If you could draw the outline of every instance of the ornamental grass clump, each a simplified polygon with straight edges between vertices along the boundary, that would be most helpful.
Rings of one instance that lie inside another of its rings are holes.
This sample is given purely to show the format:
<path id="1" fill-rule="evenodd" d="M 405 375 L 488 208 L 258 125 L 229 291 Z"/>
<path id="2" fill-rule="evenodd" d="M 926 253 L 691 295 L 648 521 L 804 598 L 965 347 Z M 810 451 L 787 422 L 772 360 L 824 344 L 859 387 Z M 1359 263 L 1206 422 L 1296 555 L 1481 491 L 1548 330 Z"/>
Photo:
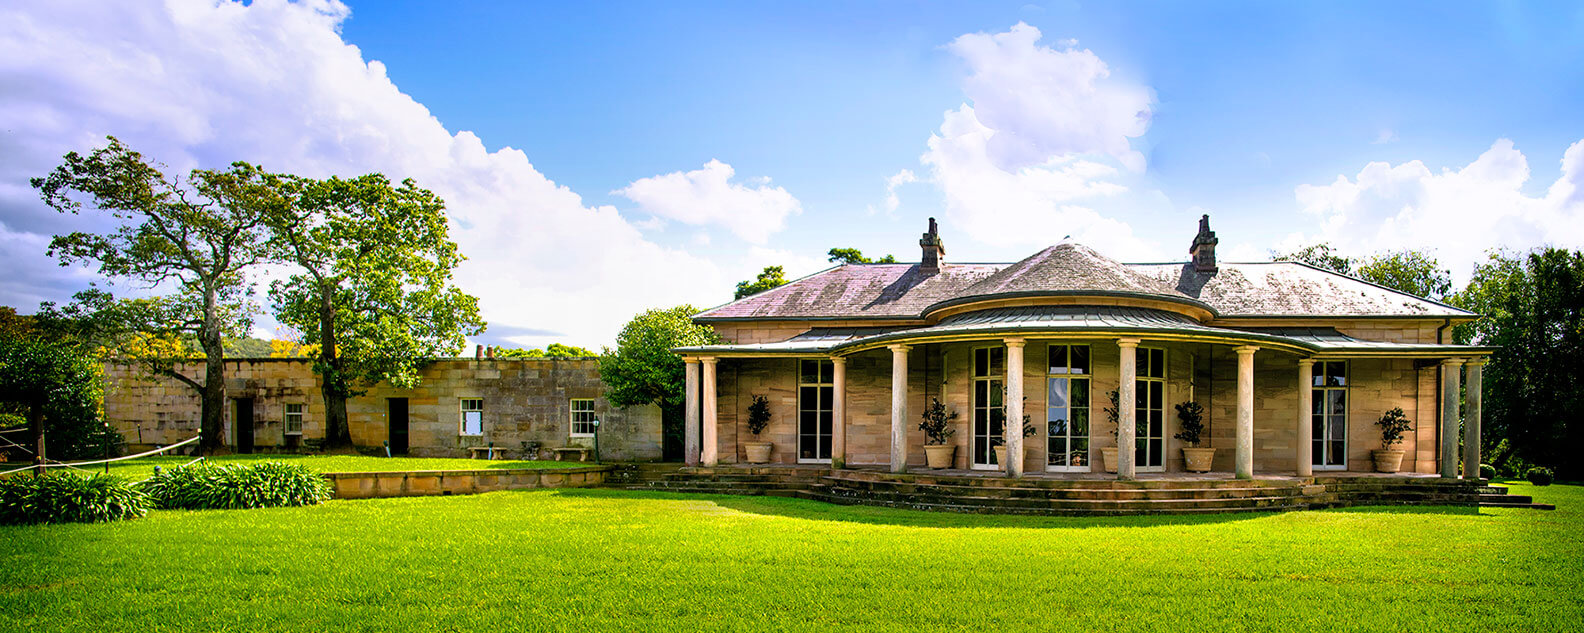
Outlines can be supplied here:
<path id="1" fill-rule="evenodd" d="M 330 498 L 332 491 L 331 484 L 319 474 L 301 465 L 278 462 L 261 462 L 220 466 L 206 463 L 177 467 L 161 472 L 141 484 L 158 507 L 168 509 L 233 509 L 316 505 Z"/>
<path id="2" fill-rule="evenodd" d="M 57 473 L 42 475 L 24 475 L 0 479 L 0 525 L 13 525 L 74 522 L 93 523 L 139 518 L 146 514 L 151 504 L 149 497 L 134 485 L 118 477 L 104 474 L 80 475 L 73 473 Z"/>

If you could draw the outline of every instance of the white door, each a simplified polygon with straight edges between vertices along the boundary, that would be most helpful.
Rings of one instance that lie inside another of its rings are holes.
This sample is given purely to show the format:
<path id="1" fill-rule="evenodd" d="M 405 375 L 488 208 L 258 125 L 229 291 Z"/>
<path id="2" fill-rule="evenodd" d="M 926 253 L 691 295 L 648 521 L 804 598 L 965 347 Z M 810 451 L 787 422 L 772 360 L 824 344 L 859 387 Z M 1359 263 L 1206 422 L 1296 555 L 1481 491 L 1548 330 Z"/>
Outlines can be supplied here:
<path id="1" fill-rule="evenodd" d="M 1325 361 L 1316 363 L 1313 379 L 1312 410 L 1313 435 L 1312 440 L 1312 465 L 1314 469 L 1329 470 L 1345 470 L 1347 445 L 1347 365 L 1345 361 Z"/>
<path id="2" fill-rule="evenodd" d="M 1149 348 L 1137 348 L 1136 393 L 1135 466 L 1138 471 L 1159 472 L 1164 470 L 1166 373 L 1165 350 Z"/>
<path id="3" fill-rule="evenodd" d="M 1047 389 L 1047 470 L 1053 472 L 1086 472 L 1090 470 L 1089 444 L 1090 361 L 1089 347 L 1084 345 L 1051 345 L 1049 351 Z"/>
<path id="4" fill-rule="evenodd" d="M 1005 349 L 1001 347 L 975 349 L 974 354 L 973 435 L 971 445 L 971 468 L 987 470 L 999 469 L 999 465 L 993 449 L 1002 445 L 1005 419 L 1004 400 Z"/>

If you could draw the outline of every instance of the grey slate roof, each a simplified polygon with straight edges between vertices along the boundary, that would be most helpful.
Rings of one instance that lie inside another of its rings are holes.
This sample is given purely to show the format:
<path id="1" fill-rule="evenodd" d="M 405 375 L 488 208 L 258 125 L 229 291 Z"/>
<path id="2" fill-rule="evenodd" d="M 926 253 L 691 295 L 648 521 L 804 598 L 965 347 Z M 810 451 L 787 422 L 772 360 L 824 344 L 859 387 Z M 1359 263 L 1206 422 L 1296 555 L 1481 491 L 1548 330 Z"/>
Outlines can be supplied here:
<path id="1" fill-rule="evenodd" d="M 1059 244 L 1013 264 L 945 264 L 937 275 L 922 275 L 916 264 L 863 264 L 838 266 L 787 284 L 695 315 L 698 321 L 737 320 L 788 320 L 901 319 L 920 318 L 929 308 L 979 297 L 1025 294 L 1129 294 L 1199 304 L 1221 316 L 1418 317 L 1474 317 L 1471 313 L 1336 273 L 1293 262 L 1255 263 L 1222 263 L 1216 273 L 1199 273 L 1186 263 L 1122 264 L 1078 244 Z"/>

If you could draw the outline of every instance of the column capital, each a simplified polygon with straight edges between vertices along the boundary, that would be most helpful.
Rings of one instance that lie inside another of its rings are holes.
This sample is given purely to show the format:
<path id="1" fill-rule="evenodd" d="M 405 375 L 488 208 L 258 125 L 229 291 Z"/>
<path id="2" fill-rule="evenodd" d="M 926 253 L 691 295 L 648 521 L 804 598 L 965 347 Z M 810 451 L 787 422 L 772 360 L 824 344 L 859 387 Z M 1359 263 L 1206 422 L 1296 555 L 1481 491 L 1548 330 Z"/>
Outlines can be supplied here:
<path id="1" fill-rule="evenodd" d="M 899 352 L 906 352 L 910 350 L 910 346 L 905 344 L 892 344 L 885 346 L 894 353 Z"/>
<path id="2" fill-rule="evenodd" d="M 698 364 L 700 361 L 699 357 L 685 356 L 683 359 L 685 364 Z"/>
<path id="3" fill-rule="evenodd" d="M 1317 362 L 1316 359 L 1310 358 L 1299 358 L 1298 363 L 1301 367 L 1306 365 L 1311 366 Z"/>
<path id="4" fill-rule="evenodd" d="M 1465 359 L 1461 358 L 1448 358 L 1442 360 L 1440 364 L 1444 366 L 1453 367 L 1460 366 L 1465 363 Z"/>
<path id="5" fill-rule="evenodd" d="M 1140 344 L 1141 340 L 1137 338 L 1119 338 L 1117 341 L 1118 346 L 1125 349 L 1130 348 L 1135 348 Z"/>
<path id="6" fill-rule="evenodd" d="M 1010 337 L 1003 340 L 1005 347 L 1023 347 L 1026 343 L 1026 339 L 1018 337 Z"/>
<path id="7" fill-rule="evenodd" d="M 1235 352 L 1239 355 L 1252 355 L 1261 349 L 1257 346 L 1250 346 L 1246 345 L 1235 348 Z"/>
<path id="8" fill-rule="evenodd" d="M 846 357 L 840 356 L 830 356 L 828 360 L 834 364 L 832 365 L 844 365 L 846 362 Z"/>
<path id="9" fill-rule="evenodd" d="M 704 364 L 709 365 L 715 365 L 718 359 L 719 358 L 710 356 L 699 357 L 698 361 Z"/>
<path id="10" fill-rule="evenodd" d="M 1466 364 L 1471 367 L 1478 367 L 1486 365 L 1489 361 L 1488 357 L 1473 357 Z"/>

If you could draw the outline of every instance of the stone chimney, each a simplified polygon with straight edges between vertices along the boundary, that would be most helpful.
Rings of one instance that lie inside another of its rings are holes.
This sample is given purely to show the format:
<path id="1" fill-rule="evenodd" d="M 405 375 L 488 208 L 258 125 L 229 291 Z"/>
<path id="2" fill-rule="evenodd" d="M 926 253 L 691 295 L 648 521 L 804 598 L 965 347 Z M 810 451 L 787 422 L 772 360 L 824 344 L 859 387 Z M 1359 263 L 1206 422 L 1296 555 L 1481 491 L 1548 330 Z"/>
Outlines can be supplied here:
<path id="1" fill-rule="evenodd" d="M 1189 250 L 1192 260 L 1192 265 L 1195 271 L 1215 273 L 1218 269 L 1215 254 L 1215 247 L 1218 242 L 1215 232 L 1210 230 L 1208 214 L 1200 218 L 1198 233 L 1195 237 Z"/>
<path id="2" fill-rule="evenodd" d="M 943 244 L 938 234 L 938 229 L 935 218 L 930 217 L 928 232 L 924 233 L 919 242 L 922 249 L 922 257 L 919 269 L 923 275 L 933 275 L 939 273 L 942 265 L 945 252 Z"/>

